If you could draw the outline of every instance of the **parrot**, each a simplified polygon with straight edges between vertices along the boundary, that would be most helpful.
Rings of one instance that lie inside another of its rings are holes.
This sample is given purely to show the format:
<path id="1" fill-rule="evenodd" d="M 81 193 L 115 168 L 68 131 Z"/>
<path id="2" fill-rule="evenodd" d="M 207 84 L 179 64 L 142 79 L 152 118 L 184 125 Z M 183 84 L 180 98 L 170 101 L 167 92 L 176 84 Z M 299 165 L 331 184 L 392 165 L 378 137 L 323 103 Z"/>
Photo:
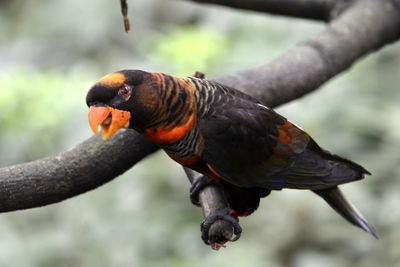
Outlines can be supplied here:
<path id="1" fill-rule="evenodd" d="M 229 204 L 229 211 L 223 210 L 203 222 L 202 235 L 203 241 L 209 244 L 208 229 L 214 219 L 226 219 L 231 222 L 236 222 L 227 216 L 248 216 L 258 208 L 260 199 L 269 195 L 271 191 L 286 189 L 297 189 L 310 190 L 322 198 L 339 214 L 350 223 L 377 237 L 373 229 L 361 213 L 347 200 L 338 186 L 342 184 L 359 180 L 370 174 L 366 169 L 350 160 L 331 153 L 321 147 L 302 129 L 255 98 L 241 91 L 209 79 L 194 77 L 181 78 L 163 73 L 126 69 L 109 74 L 99 79 L 89 90 L 86 97 L 86 103 L 89 108 L 88 118 L 91 129 L 97 135 L 100 126 L 102 139 L 108 139 L 121 128 L 133 129 L 165 151 L 169 157 L 186 168 L 193 170 L 203 175 L 191 188 L 191 201 L 198 204 L 198 194 L 203 188 L 211 183 L 218 184 L 223 190 Z M 240 227 L 236 226 L 235 234 L 240 235 Z"/>

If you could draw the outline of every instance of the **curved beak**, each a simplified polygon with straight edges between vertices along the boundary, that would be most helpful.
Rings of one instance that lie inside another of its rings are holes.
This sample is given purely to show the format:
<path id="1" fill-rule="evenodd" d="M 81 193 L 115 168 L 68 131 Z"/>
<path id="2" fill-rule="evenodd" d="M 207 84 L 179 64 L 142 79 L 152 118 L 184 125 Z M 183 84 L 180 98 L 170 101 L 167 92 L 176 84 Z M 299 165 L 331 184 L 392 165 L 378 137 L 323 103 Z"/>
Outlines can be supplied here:
<path id="1" fill-rule="evenodd" d="M 108 106 L 90 106 L 88 116 L 89 124 L 91 128 L 95 135 L 98 135 L 98 127 L 100 124 L 102 131 L 102 138 L 105 140 L 109 138 L 116 132 L 121 128 L 125 128 L 129 127 L 129 121 L 131 117 L 130 112 L 112 108 Z"/>

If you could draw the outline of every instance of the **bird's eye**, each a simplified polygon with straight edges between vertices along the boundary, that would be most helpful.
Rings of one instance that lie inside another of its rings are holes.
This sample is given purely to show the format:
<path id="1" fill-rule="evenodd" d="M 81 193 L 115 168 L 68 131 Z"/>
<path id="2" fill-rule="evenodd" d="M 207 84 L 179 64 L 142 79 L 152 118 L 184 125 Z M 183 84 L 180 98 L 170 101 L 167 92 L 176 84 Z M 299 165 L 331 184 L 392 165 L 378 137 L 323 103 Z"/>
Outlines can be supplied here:
<path id="1" fill-rule="evenodd" d="M 126 86 L 123 86 L 120 90 L 119 88 L 118 94 L 124 97 L 126 100 L 129 99 L 130 95 L 131 95 L 131 91 L 132 91 L 130 87 Z"/>

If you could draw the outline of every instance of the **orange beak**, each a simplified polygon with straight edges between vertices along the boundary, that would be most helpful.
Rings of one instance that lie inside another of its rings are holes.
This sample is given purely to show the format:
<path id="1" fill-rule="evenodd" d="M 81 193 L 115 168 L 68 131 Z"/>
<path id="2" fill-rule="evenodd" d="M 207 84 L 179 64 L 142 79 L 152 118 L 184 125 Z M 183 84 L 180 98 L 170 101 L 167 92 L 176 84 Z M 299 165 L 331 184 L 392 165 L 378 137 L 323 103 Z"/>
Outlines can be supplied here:
<path id="1" fill-rule="evenodd" d="M 121 128 L 125 128 L 129 127 L 129 121 L 131 117 L 130 112 L 125 111 L 116 109 L 106 106 L 90 106 L 88 116 L 89 123 L 91 128 L 95 135 L 98 135 L 98 127 L 100 124 L 102 131 L 102 138 L 105 140 L 109 138 L 116 132 Z"/>

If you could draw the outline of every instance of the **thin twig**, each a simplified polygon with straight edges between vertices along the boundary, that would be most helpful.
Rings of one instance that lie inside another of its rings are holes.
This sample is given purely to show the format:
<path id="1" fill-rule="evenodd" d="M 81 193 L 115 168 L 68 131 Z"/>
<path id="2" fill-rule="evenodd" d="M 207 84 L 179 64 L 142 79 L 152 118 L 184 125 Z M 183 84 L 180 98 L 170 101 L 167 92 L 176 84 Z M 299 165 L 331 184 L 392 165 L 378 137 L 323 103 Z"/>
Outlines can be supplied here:
<path id="1" fill-rule="evenodd" d="M 229 205 L 223 192 L 218 186 L 210 185 L 202 190 L 199 195 L 199 201 L 205 218 L 214 212 L 218 210 L 229 208 Z M 221 247 L 225 247 L 225 243 L 232 240 L 234 236 L 234 232 L 233 227 L 231 223 L 225 220 L 216 220 L 212 225 L 209 230 L 208 235 L 210 238 L 210 244 L 211 248 L 218 251 Z M 190 169 L 184 167 L 185 172 L 189 180 L 193 184 L 202 175 Z"/>
<path id="2" fill-rule="evenodd" d="M 127 33 L 129 32 L 131 28 L 130 25 L 130 21 L 128 15 L 128 9 L 127 0 L 120 0 L 121 8 L 121 12 L 123 16 L 124 26 L 125 32 Z"/>

